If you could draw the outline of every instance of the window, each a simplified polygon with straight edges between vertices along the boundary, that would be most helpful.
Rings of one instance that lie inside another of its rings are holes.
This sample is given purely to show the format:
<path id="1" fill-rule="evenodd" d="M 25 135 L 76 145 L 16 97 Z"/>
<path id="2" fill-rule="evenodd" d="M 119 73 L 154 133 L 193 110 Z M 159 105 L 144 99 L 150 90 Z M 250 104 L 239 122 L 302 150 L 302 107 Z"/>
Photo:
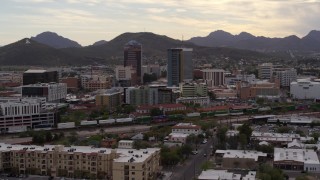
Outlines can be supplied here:
<path id="1" fill-rule="evenodd" d="M 135 172 L 132 172 L 132 175 L 135 175 Z"/>
<path id="2" fill-rule="evenodd" d="M 135 169 L 135 166 L 132 166 L 132 169 Z"/>

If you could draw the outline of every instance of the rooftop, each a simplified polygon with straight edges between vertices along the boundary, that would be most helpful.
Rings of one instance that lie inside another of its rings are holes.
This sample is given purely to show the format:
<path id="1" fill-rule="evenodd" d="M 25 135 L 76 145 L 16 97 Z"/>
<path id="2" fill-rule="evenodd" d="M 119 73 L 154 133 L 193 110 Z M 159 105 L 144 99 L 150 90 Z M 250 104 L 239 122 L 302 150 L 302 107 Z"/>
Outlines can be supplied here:
<path id="1" fill-rule="evenodd" d="M 224 158 L 239 158 L 254 159 L 256 162 L 260 156 L 264 157 L 268 156 L 266 155 L 268 154 L 257 151 L 247 150 L 216 150 L 215 154 L 224 154 L 223 157 Z"/>
<path id="2" fill-rule="evenodd" d="M 241 179 L 241 175 L 239 174 L 235 174 L 226 170 L 213 170 L 209 169 L 211 170 L 202 171 L 198 178 L 200 180 L 209 180 L 207 179 L 214 180 L 218 180 L 222 179 L 231 180 L 239 180 Z"/>
<path id="3" fill-rule="evenodd" d="M 30 69 L 24 72 L 25 73 L 42 73 L 46 72 L 46 70 L 34 69 Z"/>
<path id="4" fill-rule="evenodd" d="M 0 143 L 0 152 L 17 151 L 29 151 L 48 152 L 57 151 L 61 152 L 74 153 L 82 153 L 89 154 L 93 153 L 102 154 L 109 154 L 113 151 L 118 154 L 120 154 L 118 158 L 114 159 L 114 162 L 132 162 L 130 163 L 138 162 L 142 162 L 144 161 L 154 153 L 161 150 L 158 148 L 150 148 L 137 150 L 135 149 L 118 149 L 100 148 L 96 148 L 88 146 L 72 146 L 68 147 L 61 145 L 46 145 L 42 146 L 32 145 L 14 145 L 2 143 Z"/>
<path id="5" fill-rule="evenodd" d="M 201 127 L 197 125 L 195 125 L 191 123 L 180 123 L 176 124 L 176 125 L 171 128 L 173 129 L 200 129 Z"/>
<path id="6" fill-rule="evenodd" d="M 169 136 L 174 137 L 180 137 L 185 138 L 189 136 L 189 134 L 179 133 L 170 133 Z"/>
<path id="7" fill-rule="evenodd" d="M 274 151 L 274 161 L 295 161 L 302 162 L 306 164 L 320 164 L 317 154 L 314 150 L 310 149 L 293 149 L 279 148 L 275 148 Z"/>

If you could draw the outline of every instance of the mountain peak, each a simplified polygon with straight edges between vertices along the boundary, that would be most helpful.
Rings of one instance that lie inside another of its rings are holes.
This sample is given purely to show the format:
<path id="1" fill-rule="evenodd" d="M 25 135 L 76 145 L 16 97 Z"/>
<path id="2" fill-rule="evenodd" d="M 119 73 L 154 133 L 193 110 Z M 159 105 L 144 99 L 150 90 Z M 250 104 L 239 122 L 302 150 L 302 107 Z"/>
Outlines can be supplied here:
<path id="1" fill-rule="evenodd" d="M 92 46 L 98 46 L 103 45 L 108 43 L 109 42 L 105 40 L 101 40 L 99 41 L 98 41 L 92 44 Z"/>
<path id="2" fill-rule="evenodd" d="M 207 36 L 210 37 L 215 37 L 215 38 L 219 37 L 223 38 L 228 37 L 229 38 L 234 36 L 230 33 L 222 30 L 218 30 L 213 32 L 212 32 Z"/>
<path id="3" fill-rule="evenodd" d="M 320 31 L 316 30 L 313 30 L 309 32 L 303 39 L 314 39 L 320 42 Z"/>
<path id="4" fill-rule="evenodd" d="M 53 47 L 58 49 L 61 48 L 77 47 L 81 47 L 81 45 L 75 41 L 69 39 L 59 35 L 58 34 L 54 32 L 46 31 L 47 32 L 43 32 L 34 37 L 31 37 L 31 39 L 40 43 Z"/>

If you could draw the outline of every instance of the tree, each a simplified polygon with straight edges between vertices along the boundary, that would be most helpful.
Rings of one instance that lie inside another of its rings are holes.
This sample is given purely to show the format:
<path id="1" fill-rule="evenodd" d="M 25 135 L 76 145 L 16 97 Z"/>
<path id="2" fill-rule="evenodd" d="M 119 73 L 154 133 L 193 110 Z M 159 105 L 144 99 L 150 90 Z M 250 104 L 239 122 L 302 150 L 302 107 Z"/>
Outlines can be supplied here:
<path id="1" fill-rule="evenodd" d="M 201 169 L 205 171 L 209 169 L 212 169 L 214 167 L 212 163 L 213 162 L 207 161 L 205 162 L 201 165 Z"/>
<path id="2" fill-rule="evenodd" d="M 314 134 L 313 132 L 311 136 L 315 139 L 313 140 L 318 141 L 320 136 L 320 134 L 316 132 L 314 132 Z"/>
<path id="3" fill-rule="evenodd" d="M 262 164 L 259 168 L 258 173 L 257 175 L 259 179 L 264 180 L 284 180 L 285 178 L 283 173 L 280 169 L 274 168 L 267 164 Z"/>
<path id="4" fill-rule="evenodd" d="M 239 137 L 239 141 L 242 149 L 245 149 L 247 144 L 248 144 L 247 137 L 245 134 L 240 134 Z"/>
<path id="5" fill-rule="evenodd" d="M 133 105 L 125 105 L 123 108 L 123 112 L 127 114 L 131 114 L 130 113 L 135 111 L 136 109 L 137 108 Z"/>
<path id="6" fill-rule="evenodd" d="M 45 136 L 46 143 L 47 142 L 49 142 L 53 140 L 53 137 L 51 132 L 50 131 L 46 131 Z"/>
<path id="7" fill-rule="evenodd" d="M 243 125 L 238 128 L 239 132 L 239 134 L 244 134 L 247 138 L 248 142 L 249 141 L 252 134 L 252 130 L 253 131 L 249 125 L 248 123 L 244 123 Z"/>
<path id="8" fill-rule="evenodd" d="M 282 127 L 278 127 L 277 132 L 280 133 L 288 133 L 293 129 L 291 127 L 283 126 Z"/>
<path id="9" fill-rule="evenodd" d="M 149 74 L 145 73 L 143 76 L 143 82 L 146 83 L 152 82 L 157 80 L 158 79 L 156 74 L 155 73 Z"/>
<path id="10" fill-rule="evenodd" d="M 210 99 L 211 100 L 215 100 L 216 99 L 216 95 L 213 91 L 209 91 L 208 94 L 208 95 Z"/>
<path id="11" fill-rule="evenodd" d="M 265 100 L 262 98 L 258 98 L 256 101 L 257 104 L 262 105 L 264 104 Z"/>
<path id="12" fill-rule="evenodd" d="M 226 133 L 228 129 L 226 128 L 228 127 L 220 127 L 219 129 L 218 127 L 217 136 L 217 137 L 219 141 L 219 143 L 225 144 L 226 140 Z"/>
<path id="13" fill-rule="evenodd" d="M 156 116 L 163 115 L 163 111 L 158 108 L 152 108 L 150 111 L 150 115 L 152 116 Z"/>
<path id="14" fill-rule="evenodd" d="M 181 154 L 186 156 L 188 159 L 189 156 L 192 152 L 192 147 L 190 145 L 186 144 L 184 146 L 183 144 L 180 148 L 181 152 Z"/>

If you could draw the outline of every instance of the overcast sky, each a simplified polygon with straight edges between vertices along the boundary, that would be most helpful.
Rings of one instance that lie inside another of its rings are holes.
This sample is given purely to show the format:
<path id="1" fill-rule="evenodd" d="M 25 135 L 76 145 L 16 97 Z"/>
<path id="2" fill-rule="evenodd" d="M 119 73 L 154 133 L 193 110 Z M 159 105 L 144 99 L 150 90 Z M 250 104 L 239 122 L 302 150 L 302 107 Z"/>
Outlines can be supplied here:
<path id="1" fill-rule="evenodd" d="M 83 45 L 88 45 L 100 40 L 110 40 L 122 33 L 127 32 L 141 32 L 145 31 L 168 36 L 177 39 L 181 39 L 182 35 L 187 39 L 196 36 L 206 36 L 211 32 L 217 30 L 224 30 L 234 34 L 238 34 L 243 31 L 249 32 L 255 35 L 273 37 L 282 37 L 294 34 L 300 37 L 304 36 L 312 29 L 320 30 L 320 0 L 1 0 L 0 9 L 0 45 L 11 43 L 26 37 L 34 36 L 45 31 L 52 31 L 58 34 L 76 41 Z"/>

